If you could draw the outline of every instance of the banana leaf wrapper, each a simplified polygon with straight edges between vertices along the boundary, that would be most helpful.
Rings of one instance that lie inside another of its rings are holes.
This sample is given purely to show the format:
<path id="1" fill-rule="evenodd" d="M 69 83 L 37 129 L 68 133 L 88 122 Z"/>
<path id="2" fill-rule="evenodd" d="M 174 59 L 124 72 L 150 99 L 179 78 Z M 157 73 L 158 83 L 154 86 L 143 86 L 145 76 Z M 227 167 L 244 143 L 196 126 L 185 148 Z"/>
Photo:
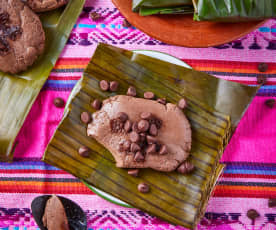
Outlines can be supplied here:
<path id="1" fill-rule="evenodd" d="M 276 17 L 276 0 L 223 0 L 225 1 L 217 0 L 193 0 L 195 11 L 194 20 L 201 21 L 223 21 L 236 22 L 241 21 L 260 20 L 268 18 L 272 18 Z"/>
<path id="2" fill-rule="evenodd" d="M 133 0 L 132 3 L 132 7 L 133 11 L 138 12 L 141 7 L 150 8 L 171 7 L 176 7 L 188 5 L 192 5 L 192 0 Z"/>
<path id="3" fill-rule="evenodd" d="M 70 33 L 78 17 L 82 10 L 85 0 L 71 0 L 68 4 L 65 9 L 59 9 L 39 15 L 42 21 L 46 36 L 46 44 L 44 53 L 35 63 L 32 67 L 28 70 L 17 75 L 11 75 L 0 72 L 0 152 L 0 161 L 12 161 L 14 147 L 15 149 L 14 141 L 32 105 L 36 98 L 49 75 L 54 65 L 66 43 Z"/>
<path id="4" fill-rule="evenodd" d="M 143 16 L 147 16 L 157 14 L 192 14 L 194 13 L 194 9 L 193 6 L 183 6 L 181 7 L 164 7 L 156 8 L 140 7 L 139 11 L 139 15 Z"/>
<path id="5" fill-rule="evenodd" d="M 224 149 L 230 138 L 235 125 L 241 118 L 248 105 L 254 96 L 258 88 L 245 86 L 235 83 L 222 80 L 203 73 L 198 72 L 142 55 L 103 44 L 99 44 L 81 79 L 77 84 L 71 94 L 65 109 L 64 117 L 47 148 L 43 158 L 45 162 L 65 170 L 86 182 L 140 209 L 174 224 L 193 229 L 204 213 L 209 198 L 217 180 L 224 167 L 219 161 Z M 195 165 L 196 169 L 191 174 L 181 175 L 175 172 L 163 173 L 148 169 L 142 169 L 138 179 L 127 175 L 127 170 L 116 167 L 111 153 L 96 141 L 86 135 L 86 127 L 80 120 L 80 115 L 83 111 L 96 112 L 89 104 L 96 98 L 103 100 L 116 94 L 125 94 L 129 85 L 135 85 L 139 97 L 142 97 L 145 91 L 153 91 L 158 98 L 166 97 L 168 102 L 177 103 L 183 96 L 188 100 L 188 106 L 185 112 L 192 126 L 192 148 L 189 160 Z M 120 86 L 117 93 L 104 92 L 99 89 L 99 82 L 104 79 L 111 81 L 115 80 L 119 82 Z M 147 194 L 138 193 L 137 187 L 140 182 L 147 182 L 151 188 L 151 192 Z M 78 148 L 83 145 L 88 147 L 91 151 L 89 158 L 82 158 L 78 153 Z M 232 122 L 227 112 L 234 116 Z M 226 93 L 226 96 L 221 96 L 222 92 Z"/>

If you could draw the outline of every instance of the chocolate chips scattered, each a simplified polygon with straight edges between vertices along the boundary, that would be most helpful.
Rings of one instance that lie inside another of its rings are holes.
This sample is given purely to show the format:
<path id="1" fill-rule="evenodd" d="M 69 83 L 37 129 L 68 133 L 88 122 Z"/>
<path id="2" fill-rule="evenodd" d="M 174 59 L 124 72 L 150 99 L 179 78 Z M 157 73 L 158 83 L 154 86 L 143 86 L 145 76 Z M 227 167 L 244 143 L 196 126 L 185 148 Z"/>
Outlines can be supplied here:
<path id="1" fill-rule="evenodd" d="M 135 153 L 141 150 L 141 148 L 138 144 L 134 143 L 132 143 L 130 147 L 130 151 L 133 153 Z"/>
<path id="2" fill-rule="evenodd" d="M 98 110 L 101 108 L 102 104 L 102 102 L 100 100 L 96 99 L 92 102 L 91 106 L 95 109 Z"/>
<path id="3" fill-rule="evenodd" d="M 137 95 L 136 88 L 132 86 L 130 86 L 127 91 L 127 95 L 130 96 L 135 97 Z"/>
<path id="4" fill-rule="evenodd" d="M 168 150 L 166 145 L 164 145 L 160 148 L 159 153 L 160 155 L 164 155 L 168 153 Z"/>
<path id="5" fill-rule="evenodd" d="M 123 27 L 124 27 L 128 28 L 132 26 L 131 25 L 125 18 L 123 21 L 123 25 L 122 23 Z"/>
<path id="6" fill-rule="evenodd" d="M 88 157 L 89 156 L 89 152 L 90 152 L 88 148 L 85 146 L 81 146 L 78 151 L 79 155 L 83 157 Z"/>
<path id="7" fill-rule="evenodd" d="M 4 25 L 8 23 L 9 23 L 9 14 L 6 12 L 1 12 L 0 15 L 0 23 Z"/>
<path id="8" fill-rule="evenodd" d="M 119 84 L 117 81 L 111 81 L 109 84 L 109 82 L 105 80 L 101 80 L 99 84 L 101 90 L 104 91 L 108 91 L 110 90 L 112 92 L 116 92 L 118 90 Z"/>
<path id="9" fill-rule="evenodd" d="M 258 70 L 261 72 L 266 72 L 268 69 L 268 64 L 264 63 L 259 63 L 258 66 Z"/>
<path id="10" fill-rule="evenodd" d="M 110 82 L 110 91 L 112 92 L 116 92 L 118 90 L 119 84 L 117 81 L 114 81 Z"/>
<path id="11" fill-rule="evenodd" d="M 271 208 L 272 208 L 276 207 L 276 198 L 270 198 L 268 202 L 268 206 Z"/>
<path id="12" fill-rule="evenodd" d="M 132 127 L 132 122 L 129 120 L 127 120 L 124 125 L 124 129 L 127 133 L 131 131 Z"/>
<path id="13" fill-rule="evenodd" d="M 148 193 L 150 190 L 150 188 L 148 184 L 144 183 L 140 183 L 138 186 L 138 191 L 142 193 Z"/>
<path id="14" fill-rule="evenodd" d="M 135 162 L 142 162 L 146 159 L 145 158 L 141 151 L 137 151 L 139 152 L 136 152 L 134 159 Z"/>
<path id="15" fill-rule="evenodd" d="M 265 105 L 270 108 L 273 108 L 274 107 L 276 102 L 275 99 L 268 99 L 265 101 Z"/>
<path id="16" fill-rule="evenodd" d="M 257 218 L 261 216 L 260 215 L 255 209 L 251 209 L 247 211 L 247 217 L 253 221 Z"/>
<path id="17" fill-rule="evenodd" d="M 131 142 L 128 140 L 126 140 L 123 144 L 123 148 L 125 151 L 129 151 L 131 146 Z"/>
<path id="18" fill-rule="evenodd" d="M 136 143 L 138 143 L 140 139 L 140 137 L 138 133 L 134 131 L 132 131 L 129 136 L 131 142 Z"/>
<path id="19" fill-rule="evenodd" d="M 154 99 L 155 97 L 154 93 L 152 92 L 145 92 L 144 94 L 144 98 L 147 99 Z"/>
<path id="20" fill-rule="evenodd" d="M 179 100 L 181 101 L 178 102 L 178 107 L 181 109 L 185 109 L 187 105 L 187 103 L 185 99 L 183 98 Z"/>
<path id="21" fill-rule="evenodd" d="M 109 85 L 108 81 L 104 80 L 101 80 L 99 84 L 102 91 L 108 91 L 110 86 Z"/>
<path id="22" fill-rule="evenodd" d="M 138 123 L 138 129 L 140 132 L 144 132 L 148 131 L 149 127 L 149 122 L 146 120 L 140 120 Z"/>
<path id="23" fill-rule="evenodd" d="M 194 169 L 194 165 L 190 162 L 186 161 L 184 162 L 178 167 L 177 172 L 181 173 L 182 174 L 186 174 L 192 172 Z"/>
<path id="24" fill-rule="evenodd" d="M 257 83 L 261 85 L 265 85 L 267 82 L 267 78 L 266 77 L 262 75 L 258 75 L 257 78 Z"/>
<path id="25" fill-rule="evenodd" d="M 154 137 L 158 135 L 158 130 L 156 125 L 155 124 L 151 124 L 149 132 L 151 136 L 155 136 Z"/>
<path id="26" fill-rule="evenodd" d="M 135 177 L 138 177 L 139 171 L 139 169 L 131 169 L 133 170 L 128 170 L 128 174 Z"/>
<path id="27" fill-rule="evenodd" d="M 86 112 L 82 112 L 81 115 L 81 121 L 85 124 L 87 124 L 91 122 L 92 118 L 90 114 L 91 113 Z"/>
<path id="28" fill-rule="evenodd" d="M 53 102 L 56 107 L 59 108 L 63 108 L 65 104 L 64 100 L 62 98 L 58 97 L 56 98 L 55 98 Z"/>
<path id="29" fill-rule="evenodd" d="M 119 112 L 116 116 L 116 118 L 120 119 L 122 122 L 126 122 L 128 119 L 128 115 L 127 114 L 123 112 Z"/>
<path id="30" fill-rule="evenodd" d="M 152 144 L 148 146 L 146 150 L 147 155 L 148 154 L 152 154 L 156 153 L 156 144 Z"/>
<path id="31" fill-rule="evenodd" d="M 102 17 L 102 15 L 94 11 L 95 12 L 91 12 L 89 16 L 91 20 L 96 21 L 100 20 Z"/>

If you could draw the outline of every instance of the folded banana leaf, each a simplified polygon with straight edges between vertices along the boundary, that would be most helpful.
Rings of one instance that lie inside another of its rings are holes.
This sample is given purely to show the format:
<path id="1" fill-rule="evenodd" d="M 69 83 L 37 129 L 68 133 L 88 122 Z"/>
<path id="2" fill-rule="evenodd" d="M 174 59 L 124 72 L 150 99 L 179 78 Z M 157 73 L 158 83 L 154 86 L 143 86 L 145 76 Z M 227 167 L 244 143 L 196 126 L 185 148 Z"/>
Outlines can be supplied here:
<path id="1" fill-rule="evenodd" d="M 55 133 L 44 154 L 43 161 L 63 169 L 71 173 L 86 182 L 140 209 L 174 224 L 181 225 L 188 228 L 194 228 L 203 214 L 217 179 L 222 171 L 224 166 L 219 163 L 223 151 L 231 136 L 232 131 L 242 116 L 259 87 L 250 87 L 216 78 L 209 75 L 178 66 L 142 55 L 103 44 L 99 44 L 81 79 L 74 88 L 67 103 L 63 119 Z M 84 110 L 92 113 L 96 111 L 89 104 L 96 98 L 103 100 L 116 94 L 99 90 L 99 82 L 104 79 L 110 81 L 117 80 L 120 84 L 117 94 L 125 94 L 129 85 L 135 85 L 139 98 L 146 91 L 152 91 L 160 98 L 166 97 L 168 102 L 177 103 L 179 99 L 185 97 L 189 103 L 185 112 L 192 126 L 192 147 L 190 160 L 196 167 L 192 174 L 182 175 L 175 172 L 163 173 L 144 168 L 138 178 L 130 177 L 125 169 L 117 168 L 111 153 L 96 141 L 86 135 L 86 128 L 80 120 L 80 115 Z M 137 191 L 137 186 L 141 181 L 150 184 L 151 192 L 147 194 L 143 194 Z M 83 145 L 88 147 L 91 151 L 90 157 L 86 158 L 81 157 L 78 153 L 78 148 Z"/>
<path id="2" fill-rule="evenodd" d="M 267 18 L 271 18 L 276 17 L 276 0 L 223 0 L 225 1 L 217 0 L 193 0 L 194 4 L 195 12 L 194 19 L 198 21 L 203 21 L 207 20 L 216 21 L 226 21 L 233 22 L 238 21 L 261 20 Z"/>
<path id="3" fill-rule="evenodd" d="M 183 6 L 181 7 L 160 7 L 156 8 L 140 7 L 139 12 L 139 13 L 141 16 L 145 16 L 157 14 L 192 14 L 194 13 L 194 9 L 193 6 Z"/>
<path id="4" fill-rule="evenodd" d="M 50 12 L 44 13 L 40 15 L 45 30 L 46 38 L 46 45 L 44 54 L 37 60 L 35 64 L 26 71 L 16 75 L 11 75 L 0 72 L 0 161 L 12 161 L 13 155 L 14 141 L 30 109 L 40 90 L 45 82 L 61 52 L 65 45 L 71 31 L 78 17 L 82 10 L 85 0 L 71 0 L 68 4 L 65 9 L 59 9 Z"/>

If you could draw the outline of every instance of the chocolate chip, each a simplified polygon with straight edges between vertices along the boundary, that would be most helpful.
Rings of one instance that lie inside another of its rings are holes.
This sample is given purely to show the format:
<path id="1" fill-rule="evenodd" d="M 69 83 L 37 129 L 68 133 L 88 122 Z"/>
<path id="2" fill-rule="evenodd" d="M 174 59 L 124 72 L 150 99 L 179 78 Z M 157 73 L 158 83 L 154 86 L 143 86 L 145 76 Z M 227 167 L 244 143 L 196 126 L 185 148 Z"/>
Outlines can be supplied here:
<path id="1" fill-rule="evenodd" d="M 111 132 L 116 133 L 117 133 L 121 132 L 124 128 L 124 122 L 123 122 L 118 118 L 110 120 L 110 124 Z"/>
<path id="2" fill-rule="evenodd" d="M 102 18 L 102 16 L 98 13 L 94 11 L 95 12 L 91 12 L 89 16 L 91 20 L 96 21 Z"/>
<path id="3" fill-rule="evenodd" d="M 191 163 L 187 161 L 184 162 L 178 167 L 177 172 L 181 173 L 182 174 L 186 174 L 192 172 L 194 169 L 194 165 Z"/>
<path id="4" fill-rule="evenodd" d="M 99 110 L 101 108 L 102 102 L 100 100 L 96 99 L 92 102 L 92 107 L 97 110 Z"/>
<path id="5" fill-rule="evenodd" d="M 133 170 L 128 170 L 128 174 L 135 177 L 138 177 L 139 171 L 139 169 L 131 169 Z"/>
<path id="6" fill-rule="evenodd" d="M 118 150 L 119 152 L 123 152 L 124 150 L 124 142 L 120 143 L 119 142 Z"/>
<path id="7" fill-rule="evenodd" d="M 156 153 L 156 144 L 152 144 L 148 146 L 146 150 L 147 155 L 148 154 L 151 154 Z"/>
<path id="8" fill-rule="evenodd" d="M 134 159 L 135 162 L 142 162 L 146 159 L 145 158 L 141 151 L 137 151 L 139 152 L 136 152 Z"/>
<path id="9" fill-rule="evenodd" d="M 124 129 L 126 132 L 130 132 L 132 128 L 132 122 L 129 120 L 127 120 L 124 125 Z"/>
<path id="10" fill-rule="evenodd" d="M 138 123 L 138 130 L 141 132 L 146 132 L 149 128 L 149 122 L 146 120 L 140 120 Z"/>
<path id="11" fill-rule="evenodd" d="M 149 112 L 142 112 L 140 115 L 141 118 L 145 120 L 148 120 L 152 118 L 153 117 L 151 113 Z"/>
<path id="12" fill-rule="evenodd" d="M 138 191 L 142 193 L 148 193 L 150 190 L 150 188 L 148 184 L 144 183 L 140 183 L 138 186 Z"/>
<path id="13" fill-rule="evenodd" d="M 132 131 L 139 133 L 138 124 L 138 122 L 134 122 L 132 126 Z"/>
<path id="14" fill-rule="evenodd" d="M 135 153 L 141 150 L 140 146 L 138 144 L 134 143 L 132 143 L 130 149 L 131 152 Z"/>
<path id="15" fill-rule="evenodd" d="M 121 120 L 122 122 L 126 122 L 128 119 L 128 115 L 127 114 L 123 112 L 119 112 L 116 116 L 116 118 Z"/>
<path id="16" fill-rule="evenodd" d="M 88 157 L 89 156 L 89 152 L 90 152 L 88 148 L 85 146 L 81 146 L 78 151 L 79 155 L 83 157 Z"/>
<path id="17" fill-rule="evenodd" d="M 117 81 L 114 81 L 110 82 L 110 91 L 112 92 L 116 92 L 118 90 L 119 84 Z"/>
<path id="18" fill-rule="evenodd" d="M 149 132 L 151 136 L 157 136 L 158 134 L 158 130 L 156 125 L 155 124 L 151 124 Z"/>
<path id="19" fill-rule="evenodd" d="M 90 123 L 92 119 L 91 115 L 89 114 L 91 113 L 86 112 L 82 112 L 81 115 L 81 121 L 86 124 Z"/>
<path id="20" fill-rule="evenodd" d="M 261 85 L 265 85 L 267 82 L 267 78 L 266 77 L 262 75 L 258 75 L 257 78 L 257 83 Z"/>
<path id="21" fill-rule="evenodd" d="M 132 86 L 130 86 L 127 91 L 127 95 L 130 96 L 135 97 L 137 95 L 136 88 Z"/>
<path id="22" fill-rule="evenodd" d="M 168 153 L 168 150 L 166 145 L 162 145 L 161 149 L 159 150 L 159 154 L 162 155 L 164 155 Z"/>
<path id="23" fill-rule="evenodd" d="M 146 133 L 140 133 L 140 140 L 142 143 L 146 141 Z"/>
<path id="24" fill-rule="evenodd" d="M 21 27 L 17 26 L 12 26 L 7 29 L 7 33 L 9 38 L 14 41 L 22 35 L 22 31 L 23 32 Z"/>
<path id="25" fill-rule="evenodd" d="M 260 215 L 255 209 L 251 209 L 247 211 L 247 216 L 249 219 L 254 220 L 259 217 L 260 217 Z"/>
<path id="26" fill-rule="evenodd" d="M 126 140 L 123 144 L 123 148 L 125 151 L 129 151 L 130 150 L 131 142 L 128 140 Z"/>
<path id="27" fill-rule="evenodd" d="M 128 28 L 132 26 L 131 25 L 125 18 L 123 21 L 123 25 L 122 23 L 123 27 L 124 27 Z"/>
<path id="28" fill-rule="evenodd" d="M 268 206 L 271 208 L 276 207 L 276 198 L 270 198 L 268 202 Z"/>
<path id="29" fill-rule="evenodd" d="M 58 97 L 56 98 L 55 98 L 53 102 L 56 107 L 59 108 L 63 108 L 65 104 L 64 100 L 62 98 Z"/>
<path id="30" fill-rule="evenodd" d="M 259 63 L 258 66 L 258 70 L 261 72 L 266 72 L 268 69 L 268 64 L 264 63 Z"/>
<path id="31" fill-rule="evenodd" d="M 102 91 L 108 91 L 110 86 L 109 85 L 108 81 L 104 80 L 101 80 L 99 84 L 100 87 Z"/>
<path id="32" fill-rule="evenodd" d="M 182 109 L 186 108 L 187 104 L 186 100 L 183 98 L 179 100 L 181 101 L 178 102 L 178 106 L 181 110 Z"/>
<path id="33" fill-rule="evenodd" d="M 149 135 L 148 134 L 146 138 L 147 140 L 148 145 L 149 144 L 153 144 L 157 142 L 157 141 L 156 137 L 154 137 Z"/>
<path id="34" fill-rule="evenodd" d="M 144 94 L 144 98 L 147 99 L 154 99 L 155 96 L 153 92 L 145 92 Z"/>
<path id="35" fill-rule="evenodd" d="M 276 102 L 275 99 L 268 99 L 265 101 L 265 105 L 269 107 L 269 108 L 273 108 L 274 107 Z"/>
<path id="36" fill-rule="evenodd" d="M 161 98 L 157 99 L 157 102 L 164 105 L 166 104 L 166 98 Z"/>
<path id="37" fill-rule="evenodd" d="M 0 24 L 3 24 L 4 25 L 8 23 L 9 21 L 9 14 L 7 12 L 3 12 L 1 13 L 0 14 Z"/>
<path id="38" fill-rule="evenodd" d="M 139 134 L 137 132 L 133 131 L 132 131 L 129 136 L 131 142 L 135 143 L 139 142 L 140 138 Z"/>

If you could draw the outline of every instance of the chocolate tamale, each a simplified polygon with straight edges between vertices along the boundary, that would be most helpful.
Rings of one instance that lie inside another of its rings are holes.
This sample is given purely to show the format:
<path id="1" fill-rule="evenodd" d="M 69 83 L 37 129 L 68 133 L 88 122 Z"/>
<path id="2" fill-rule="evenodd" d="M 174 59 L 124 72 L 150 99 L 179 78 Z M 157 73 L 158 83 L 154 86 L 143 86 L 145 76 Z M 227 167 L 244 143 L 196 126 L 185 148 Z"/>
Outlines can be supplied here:
<path id="1" fill-rule="evenodd" d="M 227 0 L 223 1 L 209 0 L 193 0 L 194 4 L 195 12 L 194 19 L 198 21 L 227 21 L 231 22 L 240 21 L 261 20 L 267 18 L 271 18 L 276 17 L 276 0 Z"/>
<path id="2" fill-rule="evenodd" d="M 55 64 L 56 61 L 65 45 L 71 31 L 77 19 L 83 8 L 84 0 L 71 0 L 68 4 L 65 9 L 59 9 L 45 13 L 39 14 L 46 34 L 46 45 L 44 54 L 26 71 L 15 75 L 11 75 L 1 72 L 0 73 L 0 161 L 12 161 L 13 155 L 13 149 L 16 147 L 13 143 L 19 131 L 22 126 L 27 115 L 30 110 L 32 105 Z"/>
<path id="3" fill-rule="evenodd" d="M 251 87 L 227 81 L 202 73 L 142 55 L 103 44 L 99 44 L 90 62 L 85 70 L 82 78 L 75 87 L 66 106 L 63 119 L 55 133 L 44 154 L 43 161 L 63 169 L 71 173 L 86 182 L 124 201 L 132 206 L 140 209 L 174 224 L 193 229 L 204 213 L 209 198 L 214 188 L 216 181 L 224 167 L 219 161 L 226 145 L 231 137 L 232 132 L 250 103 L 259 87 Z M 184 175 L 174 172 L 164 173 L 148 169 L 143 169 L 137 178 L 129 176 L 126 170 L 115 166 L 115 162 L 110 152 L 95 140 L 87 136 L 86 127 L 80 120 L 81 113 L 87 111 L 91 113 L 96 112 L 90 105 L 95 98 L 102 100 L 117 94 L 121 95 L 125 94 L 130 84 L 136 87 L 138 97 L 142 97 L 144 92 L 151 91 L 159 98 L 166 98 L 168 102 L 176 103 L 184 96 L 188 103 L 185 113 L 189 120 L 192 128 L 192 149 L 189 159 L 195 166 L 195 170 L 190 174 Z M 99 86 L 100 80 L 115 81 L 119 82 L 120 86 L 117 92 L 103 92 Z M 151 186 L 151 192 L 147 194 L 138 193 L 137 186 L 140 182 L 145 182 Z M 82 146 L 87 146 L 90 150 L 89 158 L 84 158 L 79 155 L 78 150 Z M 239 97 L 238 103 L 234 98 Z"/>

